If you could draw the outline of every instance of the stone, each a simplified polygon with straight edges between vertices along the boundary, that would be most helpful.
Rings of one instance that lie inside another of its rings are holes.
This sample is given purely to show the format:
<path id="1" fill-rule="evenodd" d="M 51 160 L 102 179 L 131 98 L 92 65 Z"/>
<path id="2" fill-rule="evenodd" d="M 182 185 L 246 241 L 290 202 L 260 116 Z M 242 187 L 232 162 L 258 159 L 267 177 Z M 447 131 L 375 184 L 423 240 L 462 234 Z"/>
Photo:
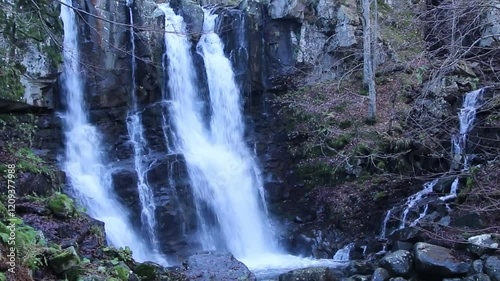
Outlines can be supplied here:
<path id="1" fill-rule="evenodd" d="M 56 217 L 61 218 L 68 218 L 74 215 L 75 210 L 73 202 L 73 200 L 66 195 L 64 194 L 56 194 L 48 199 L 48 207 Z"/>
<path id="2" fill-rule="evenodd" d="M 401 277 L 397 277 L 389 279 L 391 281 L 406 281 L 406 279 Z"/>
<path id="3" fill-rule="evenodd" d="M 302 2 L 302 0 L 273 0 L 268 7 L 269 15 L 272 19 L 296 19 L 300 21 L 304 20 L 304 15 L 305 3 Z"/>
<path id="4" fill-rule="evenodd" d="M 475 260 L 472 264 L 472 272 L 477 273 L 483 273 L 484 269 L 484 265 L 482 260 Z"/>
<path id="5" fill-rule="evenodd" d="M 183 272 L 189 280 L 195 281 L 208 280 L 236 280 L 255 281 L 256 279 L 253 273 L 241 262 L 234 258 L 232 254 L 227 252 L 202 252 L 189 257 L 182 263 L 185 269 Z"/>
<path id="6" fill-rule="evenodd" d="M 382 268 L 377 268 L 372 275 L 370 281 L 385 281 L 389 280 L 390 276 L 390 274 L 386 269 Z"/>
<path id="7" fill-rule="evenodd" d="M 466 275 L 469 271 L 471 264 L 458 259 L 452 255 L 451 250 L 443 247 L 421 242 L 414 245 L 415 268 L 418 273 L 424 275 L 431 273 L 433 277 L 458 277 Z"/>
<path id="8" fill-rule="evenodd" d="M 484 266 L 484 270 L 487 275 L 489 275 L 492 281 L 500 281 L 500 258 L 497 256 L 489 256 L 488 258 L 487 256 Z"/>
<path id="9" fill-rule="evenodd" d="M 468 239 L 469 244 L 468 246 L 468 250 L 473 253 L 479 256 L 489 252 L 493 252 L 499 249 L 500 240 L 500 236 L 497 234 L 483 234 L 481 235 L 473 236 Z"/>
<path id="10" fill-rule="evenodd" d="M 308 267 L 310 268 L 305 268 L 293 270 L 279 275 L 279 281 L 317 281 L 315 280 L 322 281 L 333 281 L 340 280 L 339 273 L 327 267 Z"/>
<path id="11" fill-rule="evenodd" d="M 159 273 L 159 265 L 155 263 L 151 262 L 145 262 L 137 265 L 133 268 L 133 272 L 139 276 L 141 280 L 150 281 L 156 280 L 157 277 Z"/>
<path id="12" fill-rule="evenodd" d="M 366 281 L 370 280 L 370 276 L 368 275 L 356 275 L 352 276 L 348 277 L 350 278 L 342 279 L 342 281 Z M 316 279 L 313 280 L 316 281 Z M 312 279 L 311 281 L 313 281 Z"/>
<path id="13" fill-rule="evenodd" d="M 386 269 L 394 276 L 409 277 L 410 273 L 411 274 L 413 262 L 413 257 L 412 253 L 406 250 L 398 250 L 398 251 L 390 253 L 381 259 L 379 266 Z"/>
<path id="14" fill-rule="evenodd" d="M 462 277 L 461 281 L 491 281 L 490 277 L 488 275 L 481 273 L 479 273 L 477 274 L 463 278 Z"/>
<path id="15" fill-rule="evenodd" d="M 80 259 L 74 247 L 65 248 L 62 252 L 56 253 L 53 257 L 49 258 L 48 263 L 50 267 L 56 274 L 60 274 L 72 268 L 80 263 Z"/>

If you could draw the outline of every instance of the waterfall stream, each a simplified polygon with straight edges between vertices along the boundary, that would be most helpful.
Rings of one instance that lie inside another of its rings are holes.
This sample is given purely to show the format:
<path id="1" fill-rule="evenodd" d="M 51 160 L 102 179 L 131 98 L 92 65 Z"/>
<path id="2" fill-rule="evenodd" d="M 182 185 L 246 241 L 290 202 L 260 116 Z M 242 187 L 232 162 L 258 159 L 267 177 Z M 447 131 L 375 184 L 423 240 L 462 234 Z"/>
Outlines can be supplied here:
<path id="1" fill-rule="evenodd" d="M 68 178 L 71 191 L 79 203 L 85 207 L 90 216 L 105 223 L 105 229 L 108 242 L 116 247 L 129 247 L 133 252 L 134 258 L 139 261 L 151 260 L 146 244 L 134 231 L 128 219 L 128 212 L 115 198 L 109 173 L 105 173 L 108 169 L 103 160 L 104 156 L 100 136 L 96 127 L 89 123 L 84 94 L 84 90 L 80 65 L 80 60 L 78 44 L 78 32 L 75 15 L 70 0 L 63 0 L 61 7 L 61 16 L 64 27 L 63 56 L 64 61 L 62 78 L 66 107 L 66 112 L 62 115 L 65 140 L 65 153 L 62 165 Z"/>
<path id="2" fill-rule="evenodd" d="M 471 155 L 467 153 L 467 139 L 468 133 L 472 130 L 475 119 L 478 106 L 478 102 L 485 89 L 479 89 L 466 94 L 461 108 L 458 114 L 459 126 L 459 132 L 451 136 L 452 151 L 451 152 L 452 157 L 451 170 L 461 169 L 462 171 L 470 169 L 470 161 Z M 433 188 L 441 178 L 437 178 L 430 182 L 425 183 L 423 189 L 407 198 L 404 204 L 398 229 L 402 229 L 408 224 L 407 217 L 410 210 L 429 194 L 433 192 Z M 451 184 L 449 194 L 439 197 L 440 200 L 445 201 L 455 198 L 457 195 L 459 183 L 459 178 L 457 175 Z M 379 238 L 386 239 L 387 227 L 391 216 L 395 212 L 395 207 L 386 212 L 383 222 Z M 422 213 L 413 221 L 409 223 L 411 227 L 415 225 L 427 214 L 428 205 L 426 205 Z"/>
<path id="3" fill-rule="evenodd" d="M 165 15 L 165 42 L 164 65 L 168 79 L 167 88 L 169 95 L 165 91 L 164 98 L 170 107 L 170 120 L 174 133 L 173 144 L 175 150 L 184 155 L 187 166 L 192 190 L 196 203 L 200 231 L 199 238 L 205 250 L 226 250 L 242 261 L 260 277 L 295 268 L 316 265 L 334 264 L 332 260 L 317 260 L 301 258 L 282 253 L 274 243 L 268 220 L 261 174 L 254 155 L 245 142 L 241 95 L 235 80 L 231 63 L 224 53 L 224 45 L 215 31 L 217 16 L 205 11 L 203 33 L 197 46 L 197 51 L 203 58 L 209 91 L 209 117 L 204 117 L 204 102 L 198 94 L 190 42 L 187 36 L 183 18 L 175 14 L 168 4 L 158 4 Z"/>
<path id="4" fill-rule="evenodd" d="M 146 177 L 149 167 L 147 157 L 147 149 L 148 145 L 144 135 L 144 131 L 142 123 L 141 111 L 139 111 L 136 93 L 137 87 L 135 79 L 137 70 L 137 64 L 135 54 L 135 40 L 134 27 L 133 12 L 132 8 L 133 0 L 127 0 L 127 6 L 129 13 L 130 22 L 131 64 L 131 90 L 132 106 L 128 113 L 127 122 L 127 129 L 130 141 L 133 147 L 134 155 L 134 165 L 137 178 L 137 186 L 141 207 L 141 221 L 146 230 L 153 249 L 152 250 L 155 254 L 159 254 L 158 245 L 158 241 L 156 235 L 156 230 L 155 205 L 153 193 L 147 181 Z"/>

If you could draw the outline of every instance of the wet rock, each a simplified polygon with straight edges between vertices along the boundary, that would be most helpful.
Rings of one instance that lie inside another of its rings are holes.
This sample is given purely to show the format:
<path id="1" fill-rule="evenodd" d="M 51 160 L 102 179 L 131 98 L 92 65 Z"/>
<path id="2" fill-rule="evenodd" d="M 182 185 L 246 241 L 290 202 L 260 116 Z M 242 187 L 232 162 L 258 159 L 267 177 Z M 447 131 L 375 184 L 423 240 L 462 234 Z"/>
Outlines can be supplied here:
<path id="1" fill-rule="evenodd" d="M 143 280 L 147 281 L 151 281 L 156 280 L 157 277 L 159 273 L 159 265 L 155 263 L 151 262 L 145 262 L 137 265 L 133 268 L 133 272 Z"/>
<path id="2" fill-rule="evenodd" d="M 412 251 L 414 245 L 411 243 L 399 241 L 396 241 L 393 246 L 392 249 L 392 251 L 404 250 L 408 251 Z"/>
<path id="3" fill-rule="evenodd" d="M 455 217 L 452 218 L 450 225 L 456 227 L 464 227 L 472 229 L 477 229 L 484 228 L 485 226 L 482 216 L 477 213 L 470 213 L 468 214 L 467 214 Z"/>
<path id="4" fill-rule="evenodd" d="M 350 278 L 342 279 L 342 281 L 366 281 L 370 280 L 370 276 L 368 275 L 356 275 L 352 276 L 348 277 Z"/>
<path id="5" fill-rule="evenodd" d="M 479 273 L 477 274 L 463 278 L 462 277 L 461 281 L 491 281 L 490 277 L 488 275 L 481 273 Z"/>
<path id="6" fill-rule="evenodd" d="M 394 277 L 396 278 L 391 278 L 390 281 L 407 281 L 407 279 L 400 277 Z"/>
<path id="7" fill-rule="evenodd" d="M 56 274 L 60 274 L 66 271 L 79 264 L 80 263 L 80 259 L 74 247 L 70 247 L 65 249 L 60 253 L 55 254 L 54 256 L 49 259 L 48 263 L 50 267 Z"/>
<path id="8" fill-rule="evenodd" d="M 481 260 L 475 260 L 472 264 L 472 272 L 477 273 L 483 273 L 484 267 L 483 261 Z"/>
<path id="9" fill-rule="evenodd" d="M 390 276 L 390 274 L 386 269 L 382 268 L 377 268 L 374 272 L 370 280 L 371 281 L 385 281 L 389 280 Z"/>
<path id="10" fill-rule="evenodd" d="M 293 270 L 286 273 L 281 274 L 279 277 L 279 281 L 317 281 L 315 280 L 322 281 L 335 281 L 340 280 L 341 276 L 339 272 L 327 267 L 311 267 L 309 268 L 305 268 Z"/>
<path id="11" fill-rule="evenodd" d="M 419 274 L 426 275 L 431 274 L 435 277 L 456 277 L 463 276 L 469 272 L 471 264 L 457 259 L 457 258 L 452 255 L 451 250 L 443 247 L 420 242 L 414 246 L 414 253 L 416 270 Z"/>
<path id="12" fill-rule="evenodd" d="M 243 280 L 252 281 L 256 280 L 254 274 L 241 262 L 234 258 L 231 253 L 223 252 L 204 252 L 191 256 L 182 263 L 185 269 L 183 272 L 189 280 Z"/>
<path id="13" fill-rule="evenodd" d="M 399 276 L 408 277 L 411 273 L 413 262 L 413 255 L 409 251 L 403 250 L 398 250 L 398 251 L 390 253 L 383 258 L 380 263 L 380 267 L 387 269 L 392 275 Z"/>
<path id="14" fill-rule="evenodd" d="M 202 9 L 200 5 L 193 1 L 185 0 L 174 0 L 170 2 L 172 7 L 177 10 L 178 14 L 181 15 L 186 23 L 187 28 L 189 32 L 194 38 L 198 38 L 201 36 L 203 29 L 203 24 L 204 14 Z"/>
<path id="15" fill-rule="evenodd" d="M 468 248 L 469 251 L 479 256 L 489 252 L 494 252 L 494 251 L 499 249 L 500 241 L 500 235 L 496 234 L 481 234 L 483 235 L 479 235 L 471 237 L 468 240 L 469 243 Z"/>
<path id="16" fill-rule="evenodd" d="M 497 256 L 491 256 L 486 259 L 484 266 L 485 273 L 489 275 L 490 276 L 492 281 L 500 281 L 500 258 Z"/>

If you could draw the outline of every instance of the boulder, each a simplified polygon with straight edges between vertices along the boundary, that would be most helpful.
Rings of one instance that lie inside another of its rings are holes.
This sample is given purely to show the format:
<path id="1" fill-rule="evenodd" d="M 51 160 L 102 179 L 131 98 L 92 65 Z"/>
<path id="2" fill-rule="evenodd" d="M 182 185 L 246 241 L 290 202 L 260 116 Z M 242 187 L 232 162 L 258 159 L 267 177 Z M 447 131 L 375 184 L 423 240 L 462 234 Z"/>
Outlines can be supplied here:
<path id="1" fill-rule="evenodd" d="M 424 275 L 432 273 L 433 277 L 458 277 L 466 275 L 471 267 L 470 263 L 458 260 L 457 258 L 453 256 L 451 250 L 440 246 L 419 242 L 414 247 L 415 266 L 418 273 Z"/>
<path id="2" fill-rule="evenodd" d="M 411 274 L 413 263 L 413 255 L 409 251 L 403 250 L 398 250 L 398 251 L 390 253 L 384 257 L 382 259 L 380 263 L 380 267 L 387 269 L 392 275 L 397 276 L 407 277 Z"/>
<path id="3" fill-rule="evenodd" d="M 67 218 L 72 217 L 75 211 L 73 200 L 68 197 L 67 195 L 63 194 L 56 194 L 48 199 L 48 207 L 56 217 L 61 218 Z"/>
<path id="4" fill-rule="evenodd" d="M 182 264 L 185 269 L 183 272 L 189 280 L 235 280 L 255 281 L 256 279 L 253 273 L 241 262 L 234 258 L 232 254 L 227 252 L 202 252 L 189 257 Z"/>
<path id="5" fill-rule="evenodd" d="M 479 256 L 480 256 L 488 252 L 492 252 L 499 249 L 500 239 L 500 235 L 496 234 L 481 234 L 483 235 L 479 235 L 471 237 L 468 240 L 469 243 L 468 248 L 469 251 Z"/>
<path id="6" fill-rule="evenodd" d="M 332 269 L 327 267 L 308 267 L 310 268 L 305 268 L 293 270 L 279 275 L 279 281 L 333 281 L 340 280 L 340 277 L 338 273 Z"/>
<path id="7" fill-rule="evenodd" d="M 492 281 L 500 281 L 500 258 L 497 256 L 491 256 L 487 258 L 486 259 L 484 266 L 485 273 L 489 275 Z"/>
<path id="8" fill-rule="evenodd" d="M 389 280 L 390 276 L 389 272 L 386 269 L 382 268 L 376 268 L 370 280 L 371 281 L 385 281 Z"/>
<path id="9" fill-rule="evenodd" d="M 49 258 L 48 263 L 53 272 L 57 274 L 60 274 L 72 268 L 80 263 L 80 259 L 74 247 L 70 247 L 65 249 L 61 252 L 60 253 L 56 253 L 53 257 Z"/>

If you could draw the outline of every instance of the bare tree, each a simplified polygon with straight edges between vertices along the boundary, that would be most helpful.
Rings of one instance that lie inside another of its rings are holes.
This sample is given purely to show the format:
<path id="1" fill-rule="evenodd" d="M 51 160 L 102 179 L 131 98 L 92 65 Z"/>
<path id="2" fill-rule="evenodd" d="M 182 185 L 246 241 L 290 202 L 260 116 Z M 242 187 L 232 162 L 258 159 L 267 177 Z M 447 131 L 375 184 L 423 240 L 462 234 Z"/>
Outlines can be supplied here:
<path id="1" fill-rule="evenodd" d="M 363 33 L 363 56 L 364 60 L 363 77 L 363 82 L 364 86 L 368 88 L 369 98 L 368 119 L 372 121 L 376 121 L 376 91 L 374 78 L 374 63 L 376 44 L 376 34 L 373 33 L 374 29 L 371 23 L 371 17 L 370 0 L 362 0 L 362 11 Z M 375 9 L 374 14 L 378 13 Z"/>

